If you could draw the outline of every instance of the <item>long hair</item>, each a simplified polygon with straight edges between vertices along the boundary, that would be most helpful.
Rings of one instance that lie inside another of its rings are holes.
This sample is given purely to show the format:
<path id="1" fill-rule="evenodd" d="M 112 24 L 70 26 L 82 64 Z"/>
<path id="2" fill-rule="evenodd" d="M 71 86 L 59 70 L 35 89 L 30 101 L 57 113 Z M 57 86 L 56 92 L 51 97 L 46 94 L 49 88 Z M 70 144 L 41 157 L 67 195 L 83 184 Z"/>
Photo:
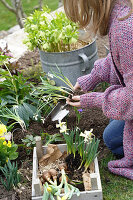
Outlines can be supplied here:
<path id="1" fill-rule="evenodd" d="M 107 35 L 108 31 L 108 27 L 110 15 L 112 10 L 115 3 L 115 0 L 64 0 L 64 7 L 66 14 L 72 21 L 77 22 L 79 23 L 81 27 L 86 27 L 91 21 L 92 23 L 92 29 L 95 34 L 99 31 L 100 35 L 105 36 L 103 35 Z M 132 13 L 133 7 L 133 0 L 129 0 L 131 10 L 127 16 L 125 16 L 125 18 L 127 17 Z M 124 18 L 123 18 L 119 20 L 123 20 Z"/>

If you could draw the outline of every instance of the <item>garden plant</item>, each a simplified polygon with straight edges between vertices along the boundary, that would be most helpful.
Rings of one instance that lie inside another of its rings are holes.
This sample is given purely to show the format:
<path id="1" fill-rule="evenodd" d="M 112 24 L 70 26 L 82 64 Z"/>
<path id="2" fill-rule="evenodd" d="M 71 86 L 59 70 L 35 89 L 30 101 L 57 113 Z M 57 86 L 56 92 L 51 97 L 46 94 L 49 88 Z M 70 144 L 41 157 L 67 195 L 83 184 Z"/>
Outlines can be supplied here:
<path id="1" fill-rule="evenodd" d="M 27 34 L 27 38 L 23 41 L 28 47 L 31 50 L 35 50 L 33 49 L 38 48 L 41 50 L 49 52 L 55 52 L 70 51 L 71 45 L 76 43 L 78 38 L 78 25 L 69 20 L 63 12 L 55 13 L 56 17 L 51 15 L 50 11 L 52 11 L 46 7 L 44 7 L 42 11 L 35 10 L 35 12 L 28 17 L 25 21 L 24 29 Z"/>
<path id="2" fill-rule="evenodd" d="M 0 76 L 3 81 L 0 82 L 0 89 L 1 87 L 0 96 L 0 109 L 1 107 L 0 114 L 0 119 L 3 123 L 7 124 L 10 121 L 11 124 L 19 123 L 22 128 L 25 129 L 27 128 L 31 119 L 43 121 L 44 117 L 42 117 L 48 114 L 54 106 L 54 102 L 53 101 L 49 102 L 49 106 L 46 98 L 44 103 L 44 100 L 42 101 L 39 95 L 35 95 L 33 96 L 34 87 L 34 83 L 32 83 L 32 84 L 28 82 L 26 77 L 23 77 L 23 74 L 20 73 L 14 74 L 9 70 L 9 62 L 8 62 L 10 57 L 2 53 L 1 53 L 0 57 L 1 63 L 2 66 L 3 64 L 5 68 L 1 68 L 0 70 L 1 74 L 1 76 Z M 43 108 L 42 107 L 40 111 L 40 106 L 42 103 L 44 104 Z M 47 84 L 48 81 L 47 78 L 45 78 Z M 42 115 L 43 112 L 43 116 Z"/>

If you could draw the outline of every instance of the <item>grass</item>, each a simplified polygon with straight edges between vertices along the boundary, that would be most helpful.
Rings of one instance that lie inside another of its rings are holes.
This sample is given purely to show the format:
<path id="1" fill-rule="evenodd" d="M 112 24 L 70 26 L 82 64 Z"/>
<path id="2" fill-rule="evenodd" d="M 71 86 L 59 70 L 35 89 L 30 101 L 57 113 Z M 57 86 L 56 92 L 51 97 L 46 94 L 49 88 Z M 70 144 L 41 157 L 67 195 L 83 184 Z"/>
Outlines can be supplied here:
<path id="1" fill-rule="evenodd" d="M 100 166 L 100 173 L 102 185 L 103 193 L 103 199 L 106 200 L 133 200 L 133 183 L 132 181 L 120 176 L 115 175 L 109 172 L 108 167 L 107 169 L 107 164 L 109 161 L 114 159 L 113 155 L 111 153 L 105 157 L 102 161 L 101 160 L 99 164 Z"/>
<path id="2" fill-rule="evenodd" d="M 1 20 L 0 21 L 0 31 L 3 30 L 7 30 L 16 25 L 17 23 L 15 14 L 14 14 L 11 12 L 0 2 L 0 19 L 3 19 Z M 33 12 L 35 6 L 37 6 L 39 1 L 37 0 L 22 0 L 22 4 L 23 4 L 24 11 L 27 15 L 27 16 L 31 13 Z M 58 5 L 58 1 L 60 0 L 43 0 L 43 4 L 48 6 L 51 10 L 53 10 L 57 9 Z M 10 1 L 10 0 L 5 0 L 10 4 L 11 6 Z"/>

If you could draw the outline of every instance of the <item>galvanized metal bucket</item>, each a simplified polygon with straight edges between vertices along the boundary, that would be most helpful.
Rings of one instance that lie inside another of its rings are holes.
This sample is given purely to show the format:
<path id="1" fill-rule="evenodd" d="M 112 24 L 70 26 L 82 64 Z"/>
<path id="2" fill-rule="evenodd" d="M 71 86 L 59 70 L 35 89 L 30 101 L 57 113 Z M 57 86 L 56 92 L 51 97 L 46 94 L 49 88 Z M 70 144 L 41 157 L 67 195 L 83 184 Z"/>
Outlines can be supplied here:
<path id="1" fill-rule="evenodd" d="M 61 70 L 64 75 L 70 80 L 73 85 L 75 85 L 76 82 L 78 77 L 85 75 L 91 72 L 92 69 L 94 65 L 94 63 L 98 58 L 96 43 L 96 39 L 94 39 L 90 44 L 83 47 L 83 48 L 71 51 L 63 52 L 52 53 L 50 52 L 39 51 L 40 53 L 40 58 L 42 65 L 43 70 L 47 73 L 51 71 L 51 69 L 54 71 L 58 72 L 56 65 L 57 66 L 61 69 Z M 56 78 L 55 79 L 56 85 L 59 86 L 66 86 L 62 81 Z"/>

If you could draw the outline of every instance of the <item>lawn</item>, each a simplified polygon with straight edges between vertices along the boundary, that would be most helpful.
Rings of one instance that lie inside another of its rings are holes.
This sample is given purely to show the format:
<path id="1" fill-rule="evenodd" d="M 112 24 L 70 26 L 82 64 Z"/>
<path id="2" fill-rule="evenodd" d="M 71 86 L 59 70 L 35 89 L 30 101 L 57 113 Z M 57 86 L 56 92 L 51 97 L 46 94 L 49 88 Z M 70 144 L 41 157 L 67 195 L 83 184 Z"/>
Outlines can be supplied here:
<path id="1" fill-rule="evenodd" d="M 0 21 L 0 31 L 3 30 L 7 30 L 16 25 L 17 24 L 16 20 L 16 16 L 5 7 L 4 6 L 0 1 L 0 19 L 3 19 L 1 20 Z M 37 0 L 22 0 L 23 7 L 26 14 L 28 15 L 33 11 L 35 6 L 37 6 L 39 1 Z M 44 5 L 48 5 L 48 6 L 51 10 L 55 10 L 58 6 L 58 0 L 43 0 Z M 10 0 L 5 0 L 8 2 L 10 2 Z"/>
<path id="2" fill-rule="evenodd" d="M 103 193 L 103 199 L 106 200 L 133 200 L 133 183 L 132 181 L 119 176 L 113 174 L 109 172 L 108 168 L 107 167 L 107 163 L 111 160 L 115 159 L 111 153 L 105 158 L 101 160 L 103 161 L 100 162 L 100 173 L 102 185 Z"/>

